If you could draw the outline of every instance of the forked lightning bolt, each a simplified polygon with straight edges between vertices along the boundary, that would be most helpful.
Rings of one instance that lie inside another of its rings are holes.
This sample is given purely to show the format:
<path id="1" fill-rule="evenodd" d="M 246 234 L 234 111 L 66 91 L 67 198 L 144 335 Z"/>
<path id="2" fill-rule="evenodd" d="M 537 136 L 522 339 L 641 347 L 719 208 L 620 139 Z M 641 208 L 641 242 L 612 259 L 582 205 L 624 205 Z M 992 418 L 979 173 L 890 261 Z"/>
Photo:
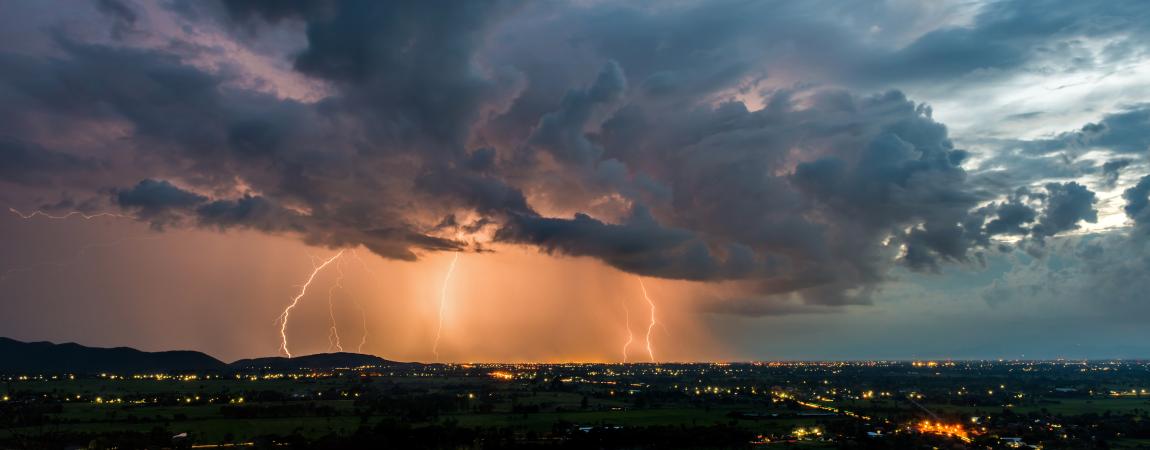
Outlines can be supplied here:
<path id="1" fill-rule="evenodd" d="M 301 287 L 299 292 L 295 295 L 290 303 L 279 317 L 281 340 L 281 345 L 280 349 L 288 358 L 293 357 L 288 347 L 288 343 L 286 330 L 291 310 L 297 306 L 300 300 L 307 292 L 308 288 L 320 272 L 343 255 L 344 250 L 340 250 L 337 254 L 319 264 L 313 267 L 313 271 L 305 282 Z"/>
<path id="2" fill-rule="evenodd" d="M 629 314 L 629 309 L 626 304 L 625 300 L 621 302 L 625 315 L 625 324 L 628 338 L 622 347 L 623 363 L 628 363 L 628 349 L 634 340 L 634 334 L 631 328 Z"/>
<path id="3" fill-rule="evenodd" d="M 439 360 L 438 346 L 441 336 L 442 329 L 449 282 L 459 257 L 459 253 L 455 253 L 443 281 L 440 298 L 438 318 L 438 324 L 432 350 L 436 360 Z"/>
<path id="4" fill-rule="evenodd" d="M 641 277 L 639 277 L 639 281 L 643 295 L 650 307 L 650 320 L 646 334 L 646 347 L 651 362 L 655 362 L 655 358 L 652 345 L 651 338 L 652 332 L 656 325 L 658 325 L 656 317 L 656 306 L 649 296 Z"/>
<path id="5" fill-rule="evenodd" d="M 329 340 L 329 350 L 334 349 L 339 352 L 343 352 L 343 348 L 341 344 L 340 336 L 338 331 L 336 318 L 334 312 L 334 304 L 333 300 L 334 292 L 338 289 L 342 289 L 342 281 L 344 277 L 344 273 L 342 267 L 342 260 L 335 262 L 338 276 L 333 284 L 329 289 L 328 296 L 328 308 L 330 321 Z"/>

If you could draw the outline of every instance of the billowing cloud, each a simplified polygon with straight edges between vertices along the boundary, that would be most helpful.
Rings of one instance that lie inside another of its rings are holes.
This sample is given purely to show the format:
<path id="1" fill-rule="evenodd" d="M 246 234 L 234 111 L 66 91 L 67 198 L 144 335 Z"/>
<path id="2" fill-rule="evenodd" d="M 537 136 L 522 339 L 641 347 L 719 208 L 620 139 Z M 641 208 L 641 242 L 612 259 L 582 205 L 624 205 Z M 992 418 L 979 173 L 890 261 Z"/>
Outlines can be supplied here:
<path id="1" fill-rule="evenodd" d="M 1124 211 L 1129 218 L 1134 222 L 1136 231 L 1139 235 L 1146 235 L 1150 230 L 1150 175 L 1142 177 L 1136 185 L 1124 191 L 1123 196 L 1126 202 Z"/>
<path id="2" fill-rule="evenodd" d="M 523 245 L 554 254 L 594 258 L 628 273 L 673 279 L 740 282 L 746 291 L 714 310 L 755 314 L 773 301 L 786 301 L 785 311 L 869 303 L 897 267 L 935 273 L 950 265 L 977 267 L 1009 237 L 1042 241 L 1099 221 L 1094 186 L 1058 178 L 1103 173 L 1111 185 L 1147 146 L 1144 106 L 1107 114 L 1096 123 L 1046 139 L 998 139 L 1000 153 L 984 156 L 959 147 L 932 108 L 891 85 L 957 79 L 982 71 L 1009 70 L 1043 57 L 1032 49 L 1041 40 L 1112 35 L 1069 12 L 1026 19 L 1028 12 L 1050 9 L 1029 1 L 988 4 L 963 25 L 948 23 L 928 30 L 879 33 L 914 16 L 924 28 L 927 16 L 882 4 L 873 15 L 834 5 L 849 19 L 811 18 L 807 5 L 770 2 L 624 5 L 470 3 L 447 9 L 425 2 L 330 1 L 178 3 L 167 13 L 180 28 L 224 46 L 152 40 L 147 27 L 161 27 L 128 2 L 102 2 L 104 37 L 51 32 L 47 49 L 0 53 L 0 179 L 29 188 L 67 183 L 64 172 L 99 169 L 102 186 L 78 184 L 68 188 L 106 201 L 157 227 L 241 228 L 297 237 L 310 244 L 343 247 L 362 245 L 386 258 L 414 260 L 434 251 L 488 250 L 495 245 Z M 1095 147 L 1130 156 L 1105 163 L 1069 165 L 1047 157 L 1060 151 L 1082 155 Z M 992 164 L 1021 168 L 1036 158 L 1055 161 L 1013 178 L 988 175 Z M 1141 225 L 1146 192 L 1132 187 L 1127 213 Z M 314 84 L 322 95 L 314 99 L 288 95 L 295 87 L 284 78 Z M 1138 5 L 1103 11 L 1125 30 Z M 279 61 L 268 70 L 248 56 L 263 51 Z M 67 154 L 52 150 L 65 140 L 77 146 Z M 1114 45 L 1137 46 L 1133 36 Z M 847 20 L 866 16 L 877 24 Z"/>
<path id="3" fill-rule="evenodd" d="M 117 191 L 114 195 L 115 202 L 123 208 L 135 211 L 140 218 L 151 220 L 157 226 L 161 226 L 165 223 L 159 216 L 166 216 L 173 210 L 192 208 L 207 201 L 206 197 L 179 188 L 166 181 L 160 180 L 146 179 L 141 181 L 131 188 Z"/>
<path id="4" fill-rule="evenodd" d="M 1102 167 L 1103 179 L 1104 186 L 1113 188 L 1117 184 L 1120 173 L 1123 169 L 1131 165 L 1135 161 L 1131 159 L 1120 158 L 1105 162 Z"/>
<path id="5" fill-rule="evenodd" d="M 1081 221 L 1092 223 L 1097 222 L 1097 212 L 1094 207 L 1095 199 L 1095 194 L 1085 187 L 1075 182 L 1060 184 L 1052 183 L 1045 186 L 1046 192 L 1046 209 L 1033 230 L 1037 236 L 1051 236 L 1063 232 L 1077 229 Z"/>
<path id="6" fill-rule="evenodd" d="M 77 156 L 40 147 L 33 143 L 25 142 L 16 139 L 0 137 L 0 179 L 16 183 L 36 186 L 49 185 L 53 183 L 56 178 L 83 171 L 100 169 L 104 165 L 96 159 Z"/>

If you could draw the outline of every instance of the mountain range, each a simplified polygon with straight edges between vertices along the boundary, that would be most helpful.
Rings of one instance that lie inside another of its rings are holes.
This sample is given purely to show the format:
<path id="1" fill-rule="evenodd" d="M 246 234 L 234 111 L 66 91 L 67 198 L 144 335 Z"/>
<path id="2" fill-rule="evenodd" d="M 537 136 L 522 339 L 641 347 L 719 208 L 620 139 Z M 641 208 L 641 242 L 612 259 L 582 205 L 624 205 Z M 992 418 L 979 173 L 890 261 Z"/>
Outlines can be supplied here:
<path id="1" fill-rule="evenodd" d="M 281 357 L 269 357 L 239 360 L 229 364 L 204 353 L 195 351 L 172 351 L 148 352 L 126 347 L 104 348 L 84 346 L 76 343 L 26 342 L 0 337 L 0 373 L 14 374 L 63 373 L 87 374 L 94 373 L 148 373 L 261 370 L 326 369 L 368 366 L 386 366 L 400 364 L 376 356 L 345 352 L 308 355 L 291 358 Z"/>

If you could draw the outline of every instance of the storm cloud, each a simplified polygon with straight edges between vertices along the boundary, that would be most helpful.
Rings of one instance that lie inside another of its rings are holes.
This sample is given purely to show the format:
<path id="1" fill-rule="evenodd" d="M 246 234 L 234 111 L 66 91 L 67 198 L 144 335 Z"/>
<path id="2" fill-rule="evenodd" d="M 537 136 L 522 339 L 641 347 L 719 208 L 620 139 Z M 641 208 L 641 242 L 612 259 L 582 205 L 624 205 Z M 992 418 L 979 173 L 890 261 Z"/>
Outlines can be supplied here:
<path id="1" fill-rule="evenodd" d="M 280 2 L 177 2 L 167 7 L 183 28 L 142 33 L 152 24 L 128 2 L 102 2 L 98 33 L 80 36 L 53 29 L 41 42 L 50 50 L 5 48 L 0 60 L 0 179 L 31 189 L 59 189 L 69 172 L 92 171 L 100 182 L 63 186 L 158 227 L 242 228 L 297 237 L 307 243 L 339 248 L 361 245 L 388 259 L 413 260 L 436 251 L 486 251 L 497 245 L 519 245 L 554 254 L 594 258 L 630 274 L 683 280 L 744 282 L 747 291 L 716 310 L 760 314 L 774 298 L 826 307 L 869 303 L 895 270 L 938 273 L 948 266 L 976 267 L 1009 236 L 1042 241 L 1099 221 L 1095 191 L 1075 181 L 1055 181 L 1050 169 L 995 185 L 982 171 L 992 162 L 1022 166 L 1021 158 L 1100 148 L 1134 158 L 1147 150 L 1146 107 L 1140 104 L 1056 137 L 1008 141 L 1017 158 L 995 155 L 971 164 L 972 151 L 958 147 L 930 105 L 910 97 L 896 85 L 1016 68 L 1045 56 L 1033 48 L 1042 39 L 1111 36 L 1110 29 L 1039 2 L 1000 2 L 985 7 L 968 24 L 854 40 L 900 23 L 902 12 L 888 4 L 877 8 L 876 23 L 862 28 L 850 19 L 863 13 L 835 5 L 846 20 L 814 20 L 805 12 L 817 4 L 715 2 L 679 5 L 583 5 L 477 2 L 443 7 L 435 2 L 321 1 Z M 1148 223 L 1145 180 L 1126 191 L 1126 212 L 1140 228 Z M 1118 1 L 1097 12 L 1125 31 L 1144 6 Z M 150 37 L 188 31 L 232 44 L 220 47 Z M 1100 169 L 1112 187 L 1135 159 L 1115 159 Z M 54 150 L 62 136 L 79 136 L 69 154 Z M 1138 44 L 1133 34 L 1113 43 L 1119 51 Z M 794 78 L 799 68 L 819 75 L 813 82 Z"/>

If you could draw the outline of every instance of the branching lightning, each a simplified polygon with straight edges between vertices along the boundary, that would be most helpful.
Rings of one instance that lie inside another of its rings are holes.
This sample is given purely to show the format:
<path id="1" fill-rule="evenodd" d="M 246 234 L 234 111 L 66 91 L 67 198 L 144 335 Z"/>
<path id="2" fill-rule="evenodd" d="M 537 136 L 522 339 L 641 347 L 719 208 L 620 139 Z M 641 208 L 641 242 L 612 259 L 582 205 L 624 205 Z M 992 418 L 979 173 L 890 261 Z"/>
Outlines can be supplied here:
<path id="1" fill-rule="evenodd" d="M 441 336 L 442 329 L 449 282 L 459 257 L 459 253 L 455 253 L 443 281 L 440 298 L 438 318 L 438 324 L 432 350 L 436 360 L 439 360 L 438 346 Z"/>
<path id="2" fill-rule="evenodd" d="M 328 308 L 330 321 L 329 340 L 329 350 L 333 349 L 340 352 L 344 350 L 342 346 L 340 336 L 338 330 L 336 318 L 334 312 L 334 304 L 333 300 L 334 294 L 337 289 L 342 289 L 342 283 L 344 276 L 342 265 L 342 260 L 338 260 L 335 264 L 338 272 L 338 276 L 333 284 L 329 289 L 328 296 Z"/>
<path id="3" fill-rule="evenodd" d="M 639 281 L 643 295 L 650 307 L 650 320 L 646 334 L 646 347 L 651 362 L 655 362 L 655 358 L 651 340 L 652 331 L 658 324 L 656 317 L 656 307 L 654 302 L 649 296 L 641 277 L 640 276 Z"/>
<path id="4" fill-rule="evenodd" d="M 628 363 L 628 349 L 634 340 L 634 334 L 631 328 L 630 322 L 629 309 L 626 304 L 625 300 L 621 302 L 624 311 L 625 323 L 628 337 L 622 348 L 623 363 Z"/>
<path id="5" fill-rule="evenodd" d="M 344 250 L 340 250 L 337 254 L 317 265 L 314 265 L 312 272 L 304 284 L 300 287 L 300 291 L 293 298 L 291 303 L 287 306 L 279 317 L 280 326 L 281 342 L 280 350 L 288 357 L 293 357 L 288 347 L 288 343 L 286 330 L 291 310 L 297 306 L 300 300 L 307 292 L 307 290 L 319 272 L 338 259 L 343 255 Z"/>
<path id="6" fill-rule="evenodd" d="M 54 215 L 38 210 L 25 214 L 14 208 L 8 208 L 9 211 L 23 219 L 32 219 L 39 216 L 49 219 L 58 220 L 64 220 L 74 217 L 78 217 L 87 220 L 104 217 L 119 218 L 131 218 L 131 216 L 106 212 L 92 214 L 88 214 L 78 211 L 72 211 L 62 215 Z"/>

